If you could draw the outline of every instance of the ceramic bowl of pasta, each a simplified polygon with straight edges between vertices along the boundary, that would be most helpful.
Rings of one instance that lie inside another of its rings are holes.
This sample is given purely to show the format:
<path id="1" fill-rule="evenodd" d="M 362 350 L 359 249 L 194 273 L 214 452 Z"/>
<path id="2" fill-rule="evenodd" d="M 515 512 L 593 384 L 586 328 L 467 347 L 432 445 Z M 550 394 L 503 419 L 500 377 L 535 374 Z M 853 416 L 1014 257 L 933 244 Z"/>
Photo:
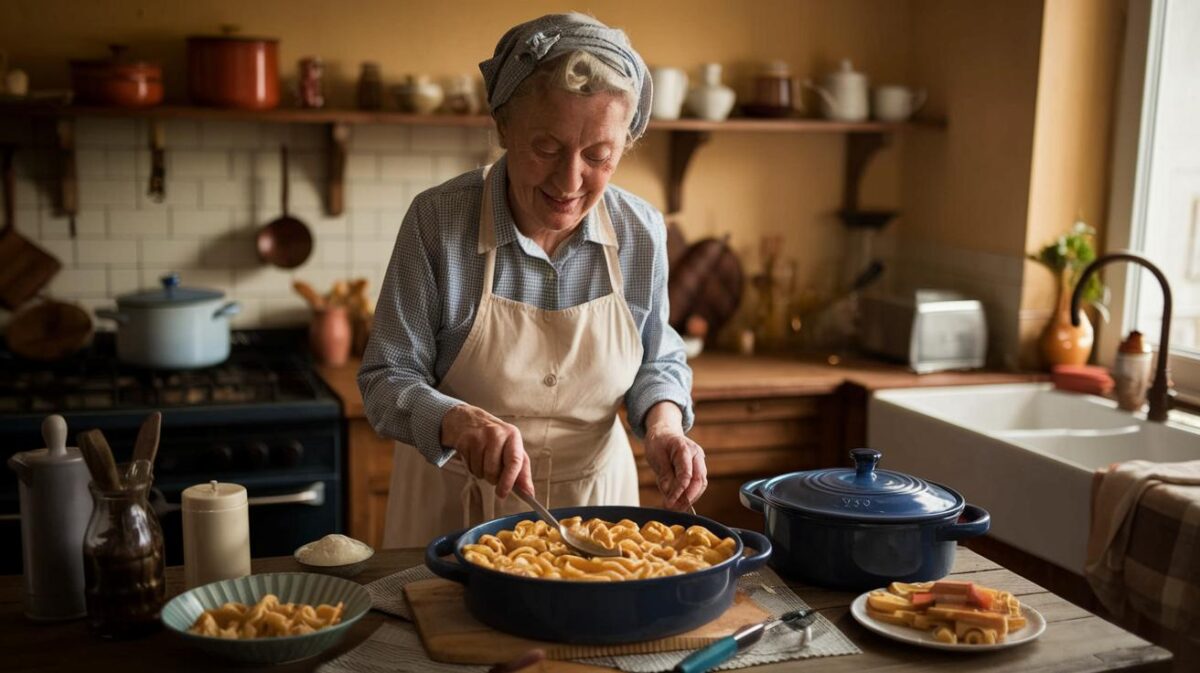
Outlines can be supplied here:
<path id="1" fill-rule="evenodd" d="M 215 582 L 192 589 L 175 597 L 164 606 L 161 619 L 168 628 L 200 649 L 220 658 L 247 663 L 272 664 L 298 660 L 317 655 L 339 642 L 352 625 L 371 608 L 371 598 L 359 583 L 332 576 L 307 573 L 271 573 Z"/>
<path id="2" fill-rule="evenodd" d="M 621 551 L 621 558 L 587 558 L 564 546 L 556 528 L 549 528 L 531 512 L 504 517 L 433 540 L 426 550 L 426 565 L 437 575 L 463 584 L 467 608 L 480 621 L 502 631 L 527 638 L 579 644 L 612 644 L 653 640 L 688 631 L 719 617 L 733 602 L 738 577 L 762 567 L 771 555 L 771 542 L 760 533 L 728 527 L 699 515 L 638 507 L 598 506 L 553 509 L 560 521 L 603 546 Z"/>

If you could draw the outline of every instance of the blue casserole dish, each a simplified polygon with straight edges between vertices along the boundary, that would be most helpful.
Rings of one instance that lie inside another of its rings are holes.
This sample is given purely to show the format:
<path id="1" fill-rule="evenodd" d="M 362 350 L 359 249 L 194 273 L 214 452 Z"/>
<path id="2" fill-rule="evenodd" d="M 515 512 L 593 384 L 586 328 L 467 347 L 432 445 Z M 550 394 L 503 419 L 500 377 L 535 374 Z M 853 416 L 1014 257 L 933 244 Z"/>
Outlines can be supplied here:
<path id="1" fill-rule="evenodd" d="M 799 472 L 746 482 L 740 489 L 740 500 L 747 508 L 765 514 L 765 532 L 773 545 L 772 566 L 785 575 L 819 586 L 852 590 L 874 589 L 895 581 L 914 582 L 940 579 L 949 573 L 954 561 L 957 541 L 983 535 L 989 530 L 990 516 L 986 510 L 968 503 L 953 489 L 901 473 L 875 469 L 882 454 L 872 449 L 855 449 L 850 452 L 856 467 Z"/>
<path id="2" fill-rule="evenodd" d="M 699 515 L 646 508 L 618 506 L 593 506 L 553 509 L 556 518 L 577 516 L 615 522 L 626 518 L 642 525 L 654 519 L 668 525 L 703 525 L 720 538 L 731 537 L 738 542 L 734 556 L 708 569 L 671 577 L 613 582 L 585 582 L 529 578 L 495 571 L 464 560 L 462 546 L 475 543 L 484 535 L 514 528 L 519 521 L 538 519 L 534 512 L 508 516 L 434 539 L 426 548 L 425 563 L 436 575 L 463 584 L 466 604 L 473 617 L 498 630 L 531 639 L 578 644 L 613 644 L 653 640 L 692 630 L 719 617 L 732 604 L 739 576 L 762 567 L 771 555 L 771 543 L 757 532 L 729 528 Z M 746 546 L 756 550 L 751 556 L 742 554 Z M 453 554 L 457 563 L 441 558 Z"/>

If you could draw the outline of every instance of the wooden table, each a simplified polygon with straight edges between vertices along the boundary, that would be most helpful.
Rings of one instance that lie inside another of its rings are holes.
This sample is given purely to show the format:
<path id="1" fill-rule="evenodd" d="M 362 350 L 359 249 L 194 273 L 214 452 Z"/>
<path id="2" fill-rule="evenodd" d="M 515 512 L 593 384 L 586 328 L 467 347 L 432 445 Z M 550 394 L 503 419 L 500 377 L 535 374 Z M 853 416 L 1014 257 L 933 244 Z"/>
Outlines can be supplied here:
<path id="1" fill-rule="evenodd" d="M 1049 623 L 1047 630 L 1036 642 L 1004 651 L 966 655 L 914 648 L 885 639 L 861 628 L 847 612 L 854 594 L 793 585 L 800 597 L 819 610 L 863 650 L 863 654 L 784 663 L 748 669 L 765 673 L 786 671 L 926 673 L 930 671 L 967 672 L 1168 670 L 1171 654 L 1107 622 L 965 548 L 960 548 L 952 576 L 1011 591 L 1043 614 Z M 34 624 L 22 616 L 22 579 L 18 576 L 0 577 L 0 668 L 6 671 L 117 673 L 224 670 L 231 667 L 194 650 L 165 630 L 137 641 L 107 642 L 89 636 L 83 621 L 54 624 Z M 323 661 L 337 656 L 366 639 L 388 616 L 373 610 L 356 623 L 340 646 L 320 657 L 287 665 L 263 668 L 274 673 L 313 670 Z M 423 550 L 391 550 L 378 552 L 357 580 L 366 583 L 421 562 Z M 300 569 L 290 557 L 254 560 L 254 572 L 293 571 Z M 561 662 L 548 662 L 534 669 L 561 673 L 606 670 Z M 172 596 L 182 589 L 182 568 L 176 567 L 167 570 L 168 591 Z M 239 665 L 236 671 L 256 670 Z"/>

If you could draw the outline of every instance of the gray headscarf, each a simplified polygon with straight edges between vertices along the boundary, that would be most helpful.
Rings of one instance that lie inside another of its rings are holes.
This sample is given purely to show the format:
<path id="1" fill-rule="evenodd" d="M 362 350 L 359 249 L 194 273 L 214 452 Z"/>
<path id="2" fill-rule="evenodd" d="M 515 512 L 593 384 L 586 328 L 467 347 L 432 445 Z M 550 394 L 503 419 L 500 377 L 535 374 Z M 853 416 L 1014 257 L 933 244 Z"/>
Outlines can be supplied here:
<path id="1" fill-rule="evenodd" d="M 610 28 L 586 15 L 573 13 L 547 15 L 511 28 L 497 44 L 493 57 L 479 64 L 487 89 L 490 108 L 495 110 L 508 101 L 521 82 L 531 75 L 539 63 L 575 51 L 583 51 L 591 54 L 630 79 L 634 85 L 637 102 L 629 130 L 634 140 L 643 134 L 648 124 L 652 97 L 652 85 L 645 62 L 632 47 L 625 33 L 619 29 Z"/>

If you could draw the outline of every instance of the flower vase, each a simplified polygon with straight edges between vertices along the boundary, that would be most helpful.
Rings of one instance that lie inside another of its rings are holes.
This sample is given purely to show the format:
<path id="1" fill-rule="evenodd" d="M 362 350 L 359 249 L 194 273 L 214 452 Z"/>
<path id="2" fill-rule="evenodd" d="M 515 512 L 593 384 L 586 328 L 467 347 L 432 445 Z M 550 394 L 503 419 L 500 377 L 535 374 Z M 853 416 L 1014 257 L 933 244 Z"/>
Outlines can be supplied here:
<path id="1" fill-rule="evenodd" d="M 1085 312 L 1080 310 L 1080 322 L 1077 327 L 1072 324 L 1070 312 L 1073 287 L 1065 271 L 1059 277 L 1059 293 L 1057 305 L 1053 316 L 1042 333 L 1039 342 L 1043 358 L 1048 368 L 1058 365 L 1083 365 L 1088 361 L 1094 342 L 1094 333 L 1092 325 Z"/>

